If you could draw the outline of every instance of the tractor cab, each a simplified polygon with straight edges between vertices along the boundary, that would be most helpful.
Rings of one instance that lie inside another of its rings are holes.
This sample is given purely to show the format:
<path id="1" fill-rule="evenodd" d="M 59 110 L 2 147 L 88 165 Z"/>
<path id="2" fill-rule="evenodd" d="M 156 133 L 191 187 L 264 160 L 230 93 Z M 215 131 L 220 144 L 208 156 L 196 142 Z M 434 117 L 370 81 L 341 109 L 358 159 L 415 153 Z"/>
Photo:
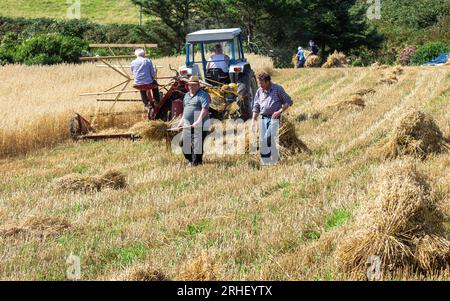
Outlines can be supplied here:
<path id="1" fill-rule="evenodd" d="M 179 68 L 180 74 L 188 76 L 192 75 L 196 75 L 210 83 L 217 86 L 217 82 L 227 84 L 232 82 L 236 83 L 238 75 L 244 72 L 244 67 L 248 64 L 244 54 L 241 29 L 237 28 L 231 29 L 201 30 L 187 35 L 186 40 L 186 65 Z"/>
<path id="2" fill-rule="evenodd" d="M 224 29 L 202 30 L 188 34 L 186 38 L 186 64 L 178 69 L 180 76 L 188 77 L 195 75 L 202 79 L 209 85 L 231 90 L 236 89 L 235 93 L 238 97 L 228 97 L 226 102 L 234 102 L 238 104 L 239 108 L 240 117 L 246 119 L 251 118 L 251 110 L 253 99 L 257 89 L 256 77 L 249 63 L 245 57 L 242 39 L 242 31 L 238 28 L 232 28 L 230 29 Z"/>

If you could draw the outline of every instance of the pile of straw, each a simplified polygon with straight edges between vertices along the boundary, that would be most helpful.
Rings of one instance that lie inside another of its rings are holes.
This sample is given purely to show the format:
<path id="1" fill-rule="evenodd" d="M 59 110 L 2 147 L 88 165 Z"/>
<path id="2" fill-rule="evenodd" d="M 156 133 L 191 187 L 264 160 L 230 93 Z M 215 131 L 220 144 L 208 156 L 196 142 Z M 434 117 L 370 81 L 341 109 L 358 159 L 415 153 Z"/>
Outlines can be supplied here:
<path id="1" fill-rule="evenodd" d="M 402 75 L 404 73 L 404 69 L 402 67 L 398 66 L 394 68 L 391 71 L 378 81 L 378 84 L 386 84 L 390 85 L 395 84 L 399 81 L 398 76 Z"/>
<path id="2" fill-rule="evenodd" d="M 297 53 L 295 53 L 292 58 L 292 62 L 291 60 L 293 67 L 294 65 L 294 69 L 297 65 L 298 63 L 298 58 Z"/>
<path id="3" fill-rule="evenodd" d="M 176 122 L 174 121 L 170 122 L 166 122 L 159 120 L 154 121 L 148 121 L 137 123 L 133 127 L 129 129 L 129 133 L 132 133 L 137 135 L 144 139 L 151 141 L 166 141 L 166 144 L 169 145 L 173 139 L 179 132 L 171 131 L 167 131 L 172 128 Z"/>
<path id="4" fill-rule="evenodd" d="M 364 100 L 362 96 L 358 95 L 353 95 L 350 99 L 344 100 L 337 103 L 335 105 L 338 109 L 342 109 L 347 107 L 350 106 L 355 106 L 360 108 L 364 108 L 366 105 Z"/>
<path id="5" fill-rule="evenodd" d="M 396 66 L 396 68 L 395 66 L 391 72 L 391 74 L 395 75 L 399 76 L 397 75 L 402 75 L 404 73 L 404 69 L 402 67 L 398 66 Z"/>
<path id="6" fill-rule="evenodd" d="M 99 182 L 101 186 L 101 188 L 122 189 L 126 187 L 127 185 L 126 178 L 124 174 L 119 171 L 115 170 L 109 170 L 99 177 Z"/>
<path id="7" fill-rule="evenodd" d="M 67 220 L 63 218 L 57 217 L 39 217 L 33 216 L 29 218 L 19 226 L 15 226 L 5 227 L 0 230 L 0 237 L 6 238 L 11 237 L 15 237 L 19 235 L 33 235 L 41 237 L 45 237 L 49 236 L 58 235 L 64 231 L 71 227 L 71 223 Z"/>
<path id="8" fill-rule="evenodd" d="M 84 176 L 77 174 L 70 174 L 63 177 L 55 180 L 52 185 L 57 191 L 62 192 L 80 192 L 85 193 L 96 192 L 100 191 L 105 188 L 118 189 L 126 188 L 127 184 L 125 175 L 118 171 L 113 170 L 109 170 L 100 176 Z"/>
<path id="9" fill-rule="evenodd" d="M 288 156 L 302 152 L 311 153 L 311 152 L 307 146 L 303 141 L 299 139 L 296 132 L 295 125 L 292 121 L 287 118 L 283 118 L 279 131 L 279 149 L 281 157 Z"/>
<path id="10" fill-rule="evenodd" d="M 381 274 L 385 276 L 400 270 L 409 269 L 420 272 L 429 273 L 439 271 L 443 268 L 449 267 L 450 259 L 450 243 L 446 238 L 446 229 L 444 225 L 444 214 L 438 206 L 439 202 L 425 176 L 416 170 L 413 160 L 397 161 L 388 167 L 379 175 L 378 182 L 371 191 L 371 199 L 363 204 L 352 227 L 353 233 L 336 249 L 336 257 L 338 265 L 342 271 L 358 279 L 366 278 L 368 259 L 373 256 L 378 256 L 381 264 Z"/>
<path id="11" fill-rule="evenodd" d="M 310 120 L 314 120 L 327 121 L 327 118 L 322 113 L 318 112 L 314 112 L 312 113 L 301 113 L 297 116 L 295 117 L 295 121 L 298 122 L 302 122 Z"/>
<path id="12" fill-rule="evenodd" d="M 401 118 L 388 139 L 379 149 L 380 156 L 385 159 L 390 159 L 405 155 L 411 155 L 419 158 L 424 159 L 431 153 L 439 153 L 445 150 L 444 138 L 441 131 L 431 116 L 419 111 L 412 110 L 407 113 Z"/>
<path id="13" fill-rule="evenodd" d="M 212 281 L 217 280 L 219 274 L 215 260 L 214 255 L 208 253 L 203 251 L 200 255 L 189 261 L 184 265 L 179 273 L 178 280 L 185 281 Z"/>
<path id="14" fill-rule="evenodd" d="M 166 139 L 168 133 L 167 130 L 170 129 L 170 124 L 166 122 L 159 120 L 154 121 L 144 121 L 136 124 L 128 131 L 131 133 L 136 134 L 140 136 L 145 139 L 155 141 L 162 141 Z"/>
<path id="15" fill-rule="evenodd" d="M 362 97 L 369 94 L 373 94 L 377 92 L 375 90 L 371 88 L 365 89 L 364 88 L 359 90 L 352 94 L 355 95 L 360 96 Z"/>
<path id="16" fill-rule="evenodd" d="M 130 268 L 127 272 L 120 280 L 129 281 L 166 281 L 171 280 L 167 278 L 167 277 L 161 270 L 152 268 L 151 266 L 146 265 L 144 266 L 134 266 Z"/>
<path id="17" fill-rule="evenodd" d="M 370 66 L 373 68 L 378 69 L 385 69 L 389 68 L 389 65 L 382 64 L 378 62 L 374 63 Z"/>
<path id="18" fill-rule="evenodd" d="M 390 85 L 394 84 L 398 82 L 398 80 L 397 76 L 393 75 L 388 75 L 388 76 L 379 80 L 378 84 L 385 84 Z"/>
<path id="19" fill-rule="evenodd" d="M 319 56 L 311 54 L 311 55 L 308 56 L 305 63 L 305 67 L 310 67 L 308 68 L 316 67 L 320 67 L 321 63 L 321 58 Z"/>
<path id="20" fill-rule="evenodd" d="M 332 68 L 347 67 L 348 65 L 347 57 L 346 57 L 344 53 L 340 52 L 339 52 L 335 50 L 333 54 L 329 55 L 326 62 L 322 66 L 322 68 Z"/>

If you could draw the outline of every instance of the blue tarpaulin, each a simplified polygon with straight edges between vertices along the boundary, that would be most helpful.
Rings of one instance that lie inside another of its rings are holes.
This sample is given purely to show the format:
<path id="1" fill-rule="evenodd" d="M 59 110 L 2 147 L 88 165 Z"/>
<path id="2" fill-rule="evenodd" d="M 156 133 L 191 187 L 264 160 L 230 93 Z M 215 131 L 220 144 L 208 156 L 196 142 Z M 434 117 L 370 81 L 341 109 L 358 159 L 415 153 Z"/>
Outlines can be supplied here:
<path id="1" fill-rule="evenodd" d="M 446 53 L 443 53 L 440 55 L 435 59 L 423 65 L 427 66 L 431 66 L 441 64 L 443 64 L 447 62 L 449 58 L 450 54 L 450 52 Z"/>

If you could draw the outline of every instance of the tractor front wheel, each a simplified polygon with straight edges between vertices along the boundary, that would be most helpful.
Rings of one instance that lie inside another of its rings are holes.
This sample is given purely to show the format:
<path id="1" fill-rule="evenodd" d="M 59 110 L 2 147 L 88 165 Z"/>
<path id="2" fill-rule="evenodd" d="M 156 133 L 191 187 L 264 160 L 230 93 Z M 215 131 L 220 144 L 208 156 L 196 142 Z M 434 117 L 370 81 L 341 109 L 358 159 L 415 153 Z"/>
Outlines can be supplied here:
<path id="1" fill-rule="evenodd" d="M 240 78 L 238 81 L 239 106 L 240 110 L 240 118 L 246 121 L 252 117 L 253 102 L 257 89 L 257 82 L 254 73 L 251 69 L 248 69 Z"/>

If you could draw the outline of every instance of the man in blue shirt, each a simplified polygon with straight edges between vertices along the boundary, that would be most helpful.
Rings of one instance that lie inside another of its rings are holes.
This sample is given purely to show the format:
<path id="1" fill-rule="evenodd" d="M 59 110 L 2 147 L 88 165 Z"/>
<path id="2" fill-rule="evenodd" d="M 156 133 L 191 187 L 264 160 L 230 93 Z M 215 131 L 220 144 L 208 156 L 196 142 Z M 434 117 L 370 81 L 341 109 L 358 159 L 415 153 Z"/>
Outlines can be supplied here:
<path id="1" fill-rule="evenodd" d="M 305 58 L 304 52 L 302 47 L 300 47 L 298 48 L 297 57 L 298 59 L 297 68 L 303 68 L 306 61 L 306 56 Z"/>
<path id="2" fill-rule="evenodd" d="M 276 139 L 278 136 L 278 131 L 280 124 L 281 116 L 293 103 L 291 98 L 280 85 L 271 82 L 271 76 L 268 74 L 263 72 L 258 76 L 258 80 L 260 87 L 256 93 L 254 101 L 252 127 L 253 131 L 256 132 L 256 126 L 259 116 L 260 124 L 260 135 L 259 142 L 260 146 L 261 160 L 263 165 L 273 165 L 277 163 L 279 158 L 279 154 L 276 143 Z"/>
<path id="3" fill-rule="evenodd" d="M 188 92 L 185 96 L 183 101 L 184 107 L 183 115 L 177 128 L 183 128 L 182 150 L 185 157 L 188 162 L 188 166 L 197 166 L 203 164 L 203 149 L 204 141 L 208 133 L 207 128 L 209 117 L 209 107 L 210 103 L 209 94 L 200 88 L 200 83 L 197 76 L 192 76 L 187 84 Z"/>
<path id="4" fill-rule="evenodd" d="M 160 96 L 157 82 L 155 81 L 156 73 L 153 64 L 151 60 L 145 57 L 145 51 L 142 49 L 138 49 L 134 52 L 137 58 L 131 63 L 131 69 L 134 79 L 135 84 L 134 88 L 140 90 L 142 100 L 147 109 L 154 104 L 149 100 L 152 99 L 156 102 L 159 102 Z"/>

